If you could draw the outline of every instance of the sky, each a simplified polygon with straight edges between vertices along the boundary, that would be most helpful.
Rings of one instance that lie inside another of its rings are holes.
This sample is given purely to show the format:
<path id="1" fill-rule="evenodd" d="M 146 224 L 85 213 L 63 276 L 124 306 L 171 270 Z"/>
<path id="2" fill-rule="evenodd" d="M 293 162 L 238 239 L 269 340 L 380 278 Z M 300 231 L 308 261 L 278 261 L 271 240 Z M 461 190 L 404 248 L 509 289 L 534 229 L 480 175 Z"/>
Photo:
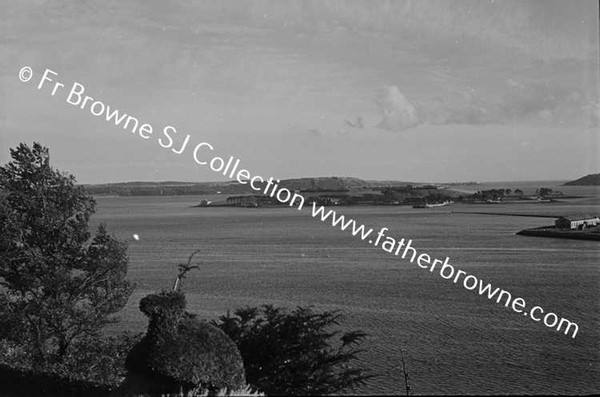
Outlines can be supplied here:
<path id="1" fill-rule="evenodd" d="M 434 182 L 541 180 L 568 180 L 600 171 L 600 119 L 597 0 L 469 0 L 385 1 L 171 0 L 99 1 L 0 0 L 0 165 L 10 160 L 9 149 L 21 142 L 40 142 L 50 148 L 52 166 L 75 175 L 81 184 L 129 181 L 226 181 L 226 177 L 195 163 L 190 150 L 179 155 L 161 147 L 156 139 L 143 139 L 65 102 L 73 81 L 83 85 L 88 96 L 152 125 L 157 139 L 166 125 L 175 126 L 180 144 L 189 133 L 191 146 L 206 141 L 215 148 L 214 155 L 236 157 L 251 174 L 279 178 L 322 176 L 348 176 L 366 179 Z M 50 84 L 38 91 L 37 84 L 46 68 L 59 74 L 53 78 L 66 86 L 53 97 Z M 31 66 L 33 78 L 27 83 L 19 80 L 19 70 Z"/>

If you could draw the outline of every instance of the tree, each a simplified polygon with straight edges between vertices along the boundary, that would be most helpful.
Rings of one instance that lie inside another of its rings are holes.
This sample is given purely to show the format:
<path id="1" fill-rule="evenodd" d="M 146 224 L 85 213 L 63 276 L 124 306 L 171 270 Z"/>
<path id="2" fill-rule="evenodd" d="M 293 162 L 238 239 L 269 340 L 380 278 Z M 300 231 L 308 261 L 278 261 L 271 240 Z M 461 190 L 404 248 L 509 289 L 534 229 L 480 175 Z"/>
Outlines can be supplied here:
<path id="1" fill-rule="evenodd" d="M 172 395 L 190 392 L 194 389 L 207 391 L 209 395 L 216 395 L 221 389 L 238 390 L 246 386 L 243 360 L 238 348 L 232 339 L 221 329 L 214 324 L 201 320 L 195 315 L 186 311 L 186 298 L 182 290 L 183 282 L 188 272 L 200 268 L 192 263 L 192 259 L 201 250 L 194 250 L 186 263 L 179 264 L 178 273 L 172 290 L 148 295 L 141 300 L 139 308 L 149 319 L 147 333 L 130 350 L 125 363 L 129 375 L 117 391 L 118 395 L 167 395 Z"/>
<path id="2" fill-rule="evenodd" d="M 125 244 L 109 235 L 104 225 L 100 225 L 92 240 L 88 228 L 88 222 L 95 209 L 95 200 L 80 186 L 76 186 L 73 175 L 59 172 L 51 167 L 48 149 L 35 142 L 32 148 L 24 144 L 10 150 L 12 161 L 0 168 L 0 291 L 0 337 L 20 344 L 28 350 L 34 364 L 58 362 L 71 353 L 74 344 L 98 336 L 103 326 L 116 320 L 114 314 L 123 308 L 132 292 L 133 287 L 126 279 L 128 261 Z"/>
<path id="3" fill-rule="evenodd" d="M 373 375 L 363 368 L 351 365 L 362 351 L 356 348 L 368 335 L 361 331 L 351 331 L 342 334 L 338 331 L 327 331 L 333 325 L 338 325 L 339 313 L 326 311 L 321 313 L 316 313 L 309 307 L 299 307 L 291 312 L 265 304 L 260 308 L 237 309 L 234 317 L 222 315 L 216 324 L 232 338 L 239 348 L 243 358 L 246 371 L 246 379 L 249 385 L 268 395 L 322 395 L 333 394 L 365 384 Z"/>

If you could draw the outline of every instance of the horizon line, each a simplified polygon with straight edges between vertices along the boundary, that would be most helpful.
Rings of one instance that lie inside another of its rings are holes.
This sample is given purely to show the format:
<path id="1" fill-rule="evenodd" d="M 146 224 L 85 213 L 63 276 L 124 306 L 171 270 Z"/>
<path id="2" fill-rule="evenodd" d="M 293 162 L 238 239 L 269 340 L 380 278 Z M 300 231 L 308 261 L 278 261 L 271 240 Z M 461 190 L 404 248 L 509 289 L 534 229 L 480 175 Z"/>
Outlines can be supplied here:
<path id="1" fill-rule="evenodd" d="M 476 184 L 493 183 L 520 183 L 543 182 L 567 182 L 572 180 L 570 179 L 548 179 L 514 180 L 480 180 L 435 182 L 431 181 L 417 181 L 386 179 L 366 179 L 357 177 L 341 176 L 328 176 L 316 177 L 300 177 L 279 179 L 282 181 L 305 179 L 347 178 L 358 179 L 367 182 L 395 182 L 402 183 L 425 184 L 455 184 L 459 185 L 464 184 L 466 185 L 476 183 Z M 139 183 L 176 183 L 199 184 L 214 183 L 212 184 L 235 183 L 239 184 L 238 180 L 233 179 L 229 180 L 219 181 L 214 180 L 210 181 L 197 181 L 175 180 L 138 180 L 85 183 L 77 182 L 76 185 L 103 185 L 116 184 Z"/>

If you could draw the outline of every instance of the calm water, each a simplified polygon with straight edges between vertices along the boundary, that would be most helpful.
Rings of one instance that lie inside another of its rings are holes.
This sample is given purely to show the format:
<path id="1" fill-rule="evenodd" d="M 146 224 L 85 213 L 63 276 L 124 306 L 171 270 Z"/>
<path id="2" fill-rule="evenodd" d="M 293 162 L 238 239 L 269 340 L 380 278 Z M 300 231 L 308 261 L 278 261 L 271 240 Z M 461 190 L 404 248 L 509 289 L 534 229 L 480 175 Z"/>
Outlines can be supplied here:
<path id="1" fill-rule="evenodd" d="M 600 392 L 599 269 L 599 242 L 516 236 L 516 230 L 553 223 L 552 219 L 458 214 L 451 210 L 563 214 L 598 211 L 597 199 L 586 198 L 563 204 L 488 206 L 466 205 L 420 210 L 404 207 L 352 207 L 339 210 L 374 228 L 389 227 L 391 236 L 410 238 L 418 250 L 443 259 L 450 256 L 450 263 L 522 298 L 579 324 L 579 333 L 574 340 L 411 264 L 312 218 L 309 213 L 286 209 L 218 209 L 188 208 L 200 201 L 201 197 L 146 197 L 124 198 L 100 197 L 93 223 L 106 222 L 113 233 L 129 242 L 130 276 L 139 285 L 124 314 L 121 326 L 143 331 L 147 322 L 137 308 L 141 295 L 172 286 L 178 263 L 183 262 L 194 249 L 202 249 L 201 268 L 184 280 L 190 310 L 210 320 L 238 307 L 268 303 L 291 307 L 311 304 L 324 309 L 341 309 L 344 314 L 342 325 L 350 329 L 361 329 L 371 334 L 362 360 L 380 376 L 360 393 L 404 393 L 399 350 L 404 350 L 414 394 L 473 394 L 548 393 L 575 394 Z M 592 188 L 574 188 L 581 193 L 598 193 Z M 140 235 L 140 241 L 133 240 L 133 233 Z"/>

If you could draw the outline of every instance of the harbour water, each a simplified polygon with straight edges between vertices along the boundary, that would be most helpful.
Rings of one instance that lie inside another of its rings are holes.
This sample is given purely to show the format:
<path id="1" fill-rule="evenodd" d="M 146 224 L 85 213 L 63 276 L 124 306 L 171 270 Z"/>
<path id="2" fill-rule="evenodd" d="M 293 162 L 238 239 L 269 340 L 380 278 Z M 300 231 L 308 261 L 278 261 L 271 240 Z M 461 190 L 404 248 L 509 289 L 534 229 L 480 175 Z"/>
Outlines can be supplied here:
<path id="1" fill-rule="evenodd" d="M 406 206 L 372 207 L 341 207 L 337 210 L 372 228 L 389 227 L 388 236 L 412 239 L 416 249 L 442 259 L 449 256 L 451 264 L 526 300 L 529 306 L 537 305 L 579 324 L 578 336 L 571 338 L 466 289 L 359 240 L 310 216 L 310 212 L 283 208 L 256 209 L 242 208 L 191 208 L 203 198 L 194 196 L 154 197 L 99 197 L 93 223 L 106 222 L 110 231 L 129 243 L 130 276 L 138 286 L 122 316 L 121 328 L 144 331 L 146 322 L 136 305 L 144 294 L 172 286 L 178 263 L 184 262 L 193 250 L 200 249 L 200 270 L 191 273 L 183 286 L 188 298 L 188 309 L 209 320 L 240 307 L 270 303 L 291 308 L 301 305 L 313 305 L 318 309 L 342 310 L 341 326 L 346 329 L 361 329 L 372 335 L 363 347 L 362 363 L 380 375 L 357 393 L 404 394 L 400 350 L 404 352 L 413 394 L 497 394 L 526 393 L 575 394 L 600 392 L 600 315 L 598 295 L 600 278 L 598 242 L 516 236 L 515 231 L 553 223 L 551 219 L 452 213 L 453 210 L 553 214 L 588 212 L 597 208 L 597 188 L 571 188 L 588 197 L 560 203 L 499 205 L 461 205 L 417 210 Z"/>

